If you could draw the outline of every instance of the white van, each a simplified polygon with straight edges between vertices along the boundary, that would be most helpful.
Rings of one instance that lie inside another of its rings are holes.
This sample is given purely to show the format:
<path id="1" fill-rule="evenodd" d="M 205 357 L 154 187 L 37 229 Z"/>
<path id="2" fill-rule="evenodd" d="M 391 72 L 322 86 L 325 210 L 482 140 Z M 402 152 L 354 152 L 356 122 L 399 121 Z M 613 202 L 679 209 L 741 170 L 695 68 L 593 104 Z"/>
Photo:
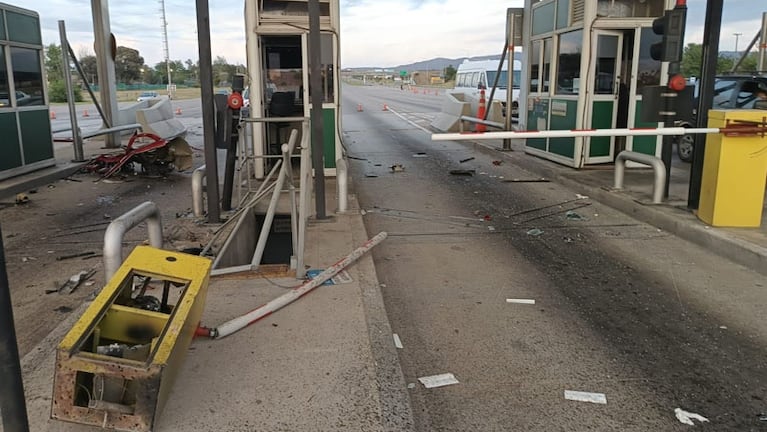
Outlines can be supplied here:
<path id="1" fill-rule="evenodd" d="M 491 90 L 497 73 L 500 59 L 473 61 L 466 60 L 460 65 L 457 70 L 454 90 L 466 94 L 466 101 L 471 103 L 472 113 L 477 113 L 481 89 L 485 89 L 485 95 L 488 108 L 490 107 L 489 99 Z M 502 104 L 504 117 L 506 112 L 508 73 L 508 62 L 504 60 L 495 92 L 492 99 Z M 512 103 L 512 116 L 516 117 L 518 112 L 518 104 L 521 75 L 521 64 L 520 60 L 514 60 Z"/>

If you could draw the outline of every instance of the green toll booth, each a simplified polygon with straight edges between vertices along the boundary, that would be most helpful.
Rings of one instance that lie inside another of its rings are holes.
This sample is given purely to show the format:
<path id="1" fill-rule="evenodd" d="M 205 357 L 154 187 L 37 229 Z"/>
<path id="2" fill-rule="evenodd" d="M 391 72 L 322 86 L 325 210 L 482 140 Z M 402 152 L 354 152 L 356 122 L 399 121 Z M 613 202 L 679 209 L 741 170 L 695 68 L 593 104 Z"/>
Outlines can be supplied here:
<path id="1" fill-rule="evenodd" d="M 526 66 L 522 72 L 520 130 L 555 130 L 659 127 L 659 123 L 647 123 L 640 119 L 643 87 L 666 84 L 667 64 L 651 59 L 650 46 L 662 39 L 652 31 L 652 21 L 674 6 L 676 0 L 525 0 L 523 43 L 525 50 Z M 625 150 L 660 156 L 663 139 L 653 136 L 636 137 L 587 137 L 526 139 L 525 152 L 577 168 L 592 164 L 611 163 L 620 151 Z"/>
<path id="2" fill-rule="evenodd" d="M 39 16 L 36 12 L 0 3 L 0 180 L 50 166 L 55 164 L 44 71 L 44 58 Z"/>

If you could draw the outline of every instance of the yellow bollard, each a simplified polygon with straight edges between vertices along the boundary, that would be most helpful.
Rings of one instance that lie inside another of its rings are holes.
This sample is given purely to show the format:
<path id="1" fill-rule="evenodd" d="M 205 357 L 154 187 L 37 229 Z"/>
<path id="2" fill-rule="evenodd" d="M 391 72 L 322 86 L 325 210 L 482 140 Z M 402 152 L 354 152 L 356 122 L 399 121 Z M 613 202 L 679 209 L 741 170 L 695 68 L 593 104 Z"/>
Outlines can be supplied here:
<path id="1" fill-rule="evenodd" d="M 723 134 L 712 134 L 707 136 L 698 213 L 698 218 L 712 226 L 733 227 L 759 227 L 761 222 L 767 173 L 767 136 L 755 135 L 726 136 Z M 710 110 L 709 115 L 708 127 L 722 128 L 747 122 L 762 123 L 767 115 L 767 110 Z"/>

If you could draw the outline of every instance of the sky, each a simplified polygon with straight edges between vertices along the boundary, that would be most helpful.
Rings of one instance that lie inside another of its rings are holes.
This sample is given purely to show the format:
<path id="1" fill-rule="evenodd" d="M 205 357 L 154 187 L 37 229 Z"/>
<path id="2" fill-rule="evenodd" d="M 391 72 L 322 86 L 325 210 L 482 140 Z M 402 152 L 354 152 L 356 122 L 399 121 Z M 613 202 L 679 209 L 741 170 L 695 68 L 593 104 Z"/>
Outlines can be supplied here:
<path id="1" fill-rule="evenodd" d="M 456 58 L 500 53 L 504 42 L 506 7 L 523 7 L 523 0 L 485 0 L 470 2 L 466 0 L 341 0 L 341 67 L 390 67 L 438 57 Z M 139 50 L 148 65 L 153 66 L 164 59 L 160 0 L 110 0 L 109 4 L 111 27 L 118 44 Z M 2 0 L 9 4 L 37 11 L 41 17 L 44 44 L 59 43 L 58 20 L 65 20 L 69 41 L 79 56 L 93 53 L 92 17 L 90 8 L 91 0 Z M 245 64 L 243 0 L 208 0 L 210 9 L 212 57 L 222 56 L 230 63 Z M 720 50 L 731 51 L 735 49 L 736 33 L 741 33 L 737 48 L 744 49 L 759 29 L 762 12 L 767 11 L 767 3 L 763 0 L 724 0 Z M 198 56 L 197 45 L 195 0 L 165 0 L 165 10 L 168 27 L 170 60 L 196 60 Z M 706 0 L 688 0 L 686 43 L 702 41 Z"/>

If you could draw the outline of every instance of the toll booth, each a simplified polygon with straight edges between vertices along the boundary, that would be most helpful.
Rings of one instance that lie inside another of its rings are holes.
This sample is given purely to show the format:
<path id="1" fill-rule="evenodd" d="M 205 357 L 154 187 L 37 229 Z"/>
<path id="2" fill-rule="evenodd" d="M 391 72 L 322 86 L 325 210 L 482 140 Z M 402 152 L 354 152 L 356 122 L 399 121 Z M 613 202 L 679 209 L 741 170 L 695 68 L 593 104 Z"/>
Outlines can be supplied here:
<path id="1" fill-rule="evenodd" d="M 659 123 L 648 123 L 641 120 L 642 91 L 644 87 L 665 84 L 667 80 L 667 64 L 651 59 L 650 46 L 662 39 L 652 31 L 652 22 L 674 6 L 675 0 L 525 0 L 523 46 L 528 47 L 525 54 L 526 62 L 522 77 L 521 100 L 526 102 L 526 111 L 520 110 L 520 130 L 553 130 L 658 127 Z M 640 137 L 544 138 L 526 140 L 526 152 L 577 168 L 591 164 L 610 163 L 621 150 L 628 150 L 660 157 L 662 143 L 661 137 L 644 136 Z"/>
<path id="2" fill-rule="evenodd" d="M 312 109 L 309 90 L 309 25 L 308 0 L 245 0 L 245 17 L 251 117 L 310 117 Z M 320 0 L 321 66 L 323 101 L 322 108 L 325 175 L 335 175 L 335 162 L 342 153 L 340 133 L 339 52 L 340 16 L 338 0 Z M 280 154 L 279 145 L 286 143 L 291 129 L 301 130 L 301 125 L 295 122 L 253 123 L 253 150 L 255 155 Z M 262 177 L 264 172 L 263 162 L 256 160 L 256 177 Z"/>
<path id="3" fill-rule="evenodd" d="M 39 16 L 36 12 L 0 3 L 0 130 L 2 134 L 0 141 L 0 179 L 12 177 L 55 164 L 53 145 L 46 92 L 46 80 L 44 74 L 44 58 Z"/>

